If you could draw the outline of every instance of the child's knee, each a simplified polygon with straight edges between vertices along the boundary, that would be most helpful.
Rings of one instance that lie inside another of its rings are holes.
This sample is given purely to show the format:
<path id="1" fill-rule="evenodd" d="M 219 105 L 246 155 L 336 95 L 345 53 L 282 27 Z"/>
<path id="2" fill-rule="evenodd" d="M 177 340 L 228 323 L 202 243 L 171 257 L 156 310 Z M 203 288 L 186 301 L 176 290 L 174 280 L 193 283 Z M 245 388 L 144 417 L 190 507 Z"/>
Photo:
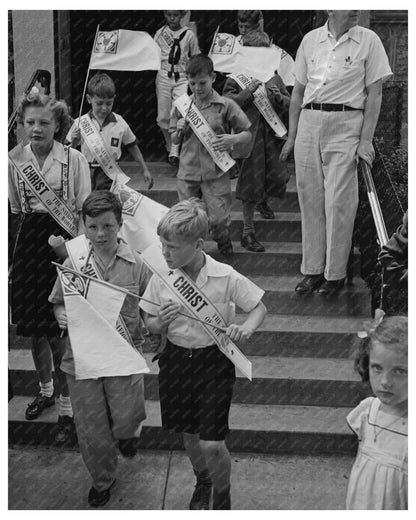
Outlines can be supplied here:
<path id="1" fill-rule="evenodd" d="M 201 440 L 200 442 L 201 448 L 205 454 L 211 457 L 219 457 L 223 455 L 224 454 L 225 442 L 222 440 Z"/>

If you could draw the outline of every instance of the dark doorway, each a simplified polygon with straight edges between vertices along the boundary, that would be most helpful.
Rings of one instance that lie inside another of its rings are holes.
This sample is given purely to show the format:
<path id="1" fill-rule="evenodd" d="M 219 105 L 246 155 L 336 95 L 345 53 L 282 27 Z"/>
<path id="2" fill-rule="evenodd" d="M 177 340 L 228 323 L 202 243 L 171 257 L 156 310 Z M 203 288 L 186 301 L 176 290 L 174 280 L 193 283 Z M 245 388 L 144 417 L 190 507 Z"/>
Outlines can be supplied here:
<path id="1" fill-rule="evenodd" d="M 97 25 L 103 30 L 125 29 L 146 31 L 153 36 L 156 31 L 164 22 L 163 11 L 105 11 L 75 11 L 70 11 L 71 70 L 72 84 L 72 110 L 74 118 L 79 115 L 82 93 Z M 109 75 L 114 79 L 117 89 L 117 96 L 114 106 L 114 111 L 122 115 L 130 125 L 138 140 L 140 148 L 147 159 L 156 157 L 163 152 L 163 143 L 162 136 L 156 122 L 155 71 L 130 72 L 110 71 Z M 313 28 L 315 11 L 268 11 L 263 11 L 265 30 L 277 45 L 283 48 L 294 57 L 303 35 Z M 201 52 L 208 53 L 216 29 L 220 25 L 220 31 L 238 34 L 237 19 L 237 11 L 207 11 L 197 10 L 192 12 L 191 20 L 196 23 Z M 87 111 L 87 105 L 83 106 L 83 112 Z"/>

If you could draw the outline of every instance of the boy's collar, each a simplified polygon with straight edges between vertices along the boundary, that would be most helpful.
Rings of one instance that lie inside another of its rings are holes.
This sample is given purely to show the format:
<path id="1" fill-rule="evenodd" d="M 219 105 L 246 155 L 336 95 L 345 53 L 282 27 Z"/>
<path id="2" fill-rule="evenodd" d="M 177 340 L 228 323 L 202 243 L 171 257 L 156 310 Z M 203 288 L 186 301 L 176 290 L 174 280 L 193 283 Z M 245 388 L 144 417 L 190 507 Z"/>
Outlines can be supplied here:
<path id="1" fill-rule="evenodd" d="M 103 122 L 101 126 L 102 127 L 103 127 L 110 123 L 116 123 L 117 121 L 117 120 L 113 112 L 110 112 Z M 94 114 L 92 109 L 90 109 L 88 113 L 91 119 L 94 119 L 98 121 Z"/>
<path id="2" fill-rule="evenodd" d="M 212 88 L 211 93 L 211 94 L 208 99 L 204 101 L 203 105 L 198 105 L 197 104 L 198 108 L 203 108 L 208 106 L 214 103 L 219 103 L 225 105 L 225 102 L 223 97 L 219 94 L 218 94 L 214 88 Z M 195 94 L 192 94 L 192 98 L 196 104 L 196 98 Z"/>

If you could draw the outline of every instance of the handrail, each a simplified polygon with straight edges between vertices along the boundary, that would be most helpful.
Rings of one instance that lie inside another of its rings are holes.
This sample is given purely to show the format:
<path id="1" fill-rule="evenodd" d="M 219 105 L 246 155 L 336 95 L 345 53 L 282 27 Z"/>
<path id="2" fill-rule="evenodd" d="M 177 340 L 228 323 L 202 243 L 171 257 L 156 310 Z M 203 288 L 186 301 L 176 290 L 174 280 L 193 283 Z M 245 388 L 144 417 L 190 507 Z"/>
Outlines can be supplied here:
<path id="1" fill-rule="evenodd" d="M 372 176 L 370 167 L 366 161 L 360 159 L 360 163 L 366 187 L 368 197 L 374 221 L 377 233 L 380 248 L 384 246 L 388 242 L 389 238 L 387 232 L 379 201 Z"/>
<path id="2" fill-rule="evenodd" d="M 28 94 L 37 81 L 39 82 L 44 89 L 44 93 L 49 96 L 50 92 L 51 78 L 51 73 L 47 70 L 41 69 L 37 69 L 33 74 L 24 91 L 24 94 Z M 16 121 L 17 111 L 17 107 L 16 107 L 9 118 L 8 123 L 8 135 L 12 130 Z"/>
<path id="3" fill-rule="evenodd" d="M 379 201 L 370 168 L 367 162 L 360 158 L 360 164 L 363 175 L 369 201 L 377 233 L 380 249 L 387 243 L 389 239 Z M 388 286 L 384 281 L 384 266 L 381 269 L 381 276 L 380 297 L 379 308 L 383 310 L 384 302 L 384 292 Z"/>

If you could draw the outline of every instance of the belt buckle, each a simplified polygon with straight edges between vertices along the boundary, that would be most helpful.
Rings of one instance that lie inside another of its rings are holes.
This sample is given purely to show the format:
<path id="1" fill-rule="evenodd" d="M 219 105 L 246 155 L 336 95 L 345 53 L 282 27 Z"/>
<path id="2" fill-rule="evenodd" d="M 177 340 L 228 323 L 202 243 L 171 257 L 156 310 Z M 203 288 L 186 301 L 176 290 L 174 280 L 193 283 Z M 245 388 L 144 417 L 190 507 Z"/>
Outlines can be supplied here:
<path id="1" fill-rule="evenodd" d="M 194 349 L 186 349 L 186 351 L 185 356 L 189 358 L 192 358 L 193 354 L 192 350 Z"/>

